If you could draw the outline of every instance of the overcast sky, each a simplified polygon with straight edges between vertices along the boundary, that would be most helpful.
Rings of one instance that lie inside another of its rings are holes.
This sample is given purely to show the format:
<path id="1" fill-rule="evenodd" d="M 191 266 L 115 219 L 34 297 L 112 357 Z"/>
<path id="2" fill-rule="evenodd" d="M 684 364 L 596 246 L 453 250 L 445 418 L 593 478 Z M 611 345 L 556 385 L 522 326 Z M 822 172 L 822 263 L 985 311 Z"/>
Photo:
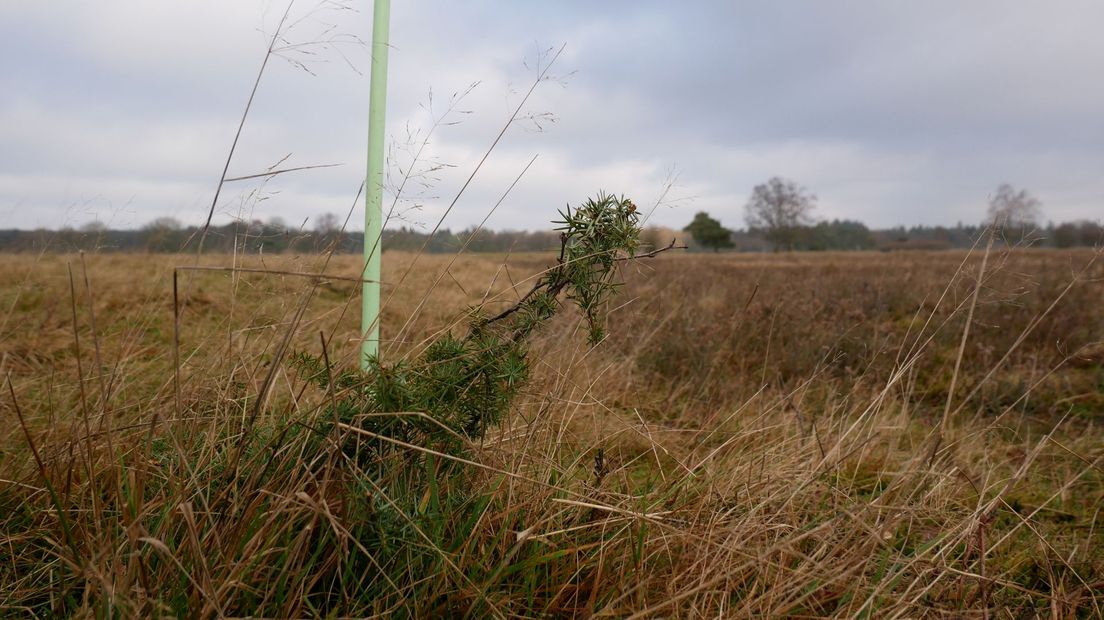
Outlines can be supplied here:
<path id="1" fill-rule="evenodd" d="M 796 180 L 818 196 L 817 217 L 858 219 L 873 227 L 981 221 L 988 195 L 1002 181 L 1028 189 L 1042 200 L 1046 220 L 1104 217 L 1104 3 L 1098 1 L 887 1 L 543 2 L 394 0 L 392 10 L 388 124 L 393 180 L 410 168 L 410 147 L 429 134 L 421 171 L 436 162 L 450 165 L 411 185 L 400 209 L 405 224 L 433 226 L 550 57 L 544 50 L 566 48 L 523 109 L 527 118 L 511 127 L 443 225 L 455 230 L 481 221 L 534 154 L 537 160 L 489 220 L 490 228 L 546 228 L 556 209 L 602 190 L 630 195 L 642 206 L 654 204 L 669 178 L 676 182 L 651 221 L 681 228 L 699 209 L 740 228 L 751 187 L 776 174 Z M 134 228 L 162 215 L 202 223 L 252 83 L 285 3 L 256 0 L 45 2 L 38 0 L 2 0 L 0 18 L 0 228 L 79 226 L 95 218 L 113 227 Z M 281 57 L 270 61 L 230 169 L 230 177 L 259 173 L 289 155 L 280 167 L 338 163 L 342 166 L 227 185 L 215 220 L 282 218 L 295 227 L 326 212 L 347 213 L 365 172 L 369 49 L 345 41 L 371 38 L 371 2 L 358 0 L 343 10 L 317 10 L 286 33 L 309 72 Z M 317 0 L 301 0 L 292 11 L 293 22 L 317 7 Z M 477 85 L 447 116 L 450 95 Z M 333 44 L 301 47 L 322 37 Z M 360 229 L 362 206 L 352 218 Z"/>

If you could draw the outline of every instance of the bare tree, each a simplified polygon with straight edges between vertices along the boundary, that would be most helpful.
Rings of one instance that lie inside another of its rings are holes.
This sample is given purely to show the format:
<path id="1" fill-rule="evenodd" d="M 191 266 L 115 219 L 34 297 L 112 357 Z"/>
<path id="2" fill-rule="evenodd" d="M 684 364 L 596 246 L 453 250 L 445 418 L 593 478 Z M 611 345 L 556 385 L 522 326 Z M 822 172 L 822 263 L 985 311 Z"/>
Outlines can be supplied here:
<path id="1" fill-rule="evenodd" d="M 315 218 L 315 224 L 314 228 L 316 235 L 315 239 L 319 250 L 334 247 L 340 242 L 340 237 L 343 224 L 341 219 L 333 213 L 328 212 L 322 214 Z"/>
<path id="2" fill-rule="evenodd" d="M 773 244 L 775 251 L 784 248 L 791 251 L 796 244 L 801 228 L 812 222 L 811 213 L 816 203 L 816 196 L 807 192 L 805 188 L 792 181 L 778 177 L 773 177 L 764 184 L 755 186 L 746 208 L 745 220 L 750 229 L 759 229 L 766 240 Z"/>
<path id="3" fill-rule="evenodd" d="M 144 225 L 143 229 L 146 233 L 146 251 L 162 251 L 180 249 L 185 239 L 180 233 L 183 227 L 180 221 L 172 217 L 159 217 Z"/>
<path id="4" fill-rule="evenodd" d="M 342 222 L 340 218 L 333 213 L 328 212 L 322 214 L 315 219 L 315 231 L 324 235 L 335 233 L 342 229 Z"/>
<path id="5" fill-rule="evenodd" d="M 1023 189 L 1017 191 L 1014 187 L 1007 183 L 1000 184 L 996 191 L 990 199 L 988 209 L 988 220 L 998 227 L 1007 228 L 1018 228 L 1022 229 L 1035 227 L 1041 218 L 1041 201 Z"/>
<path id="6" fill-rule="evenodd" d="M 180 231 L 183 227 L 180 221 L 172 217 L 158 217 L 145 225 L 142 229 L 149 231 Z"/>

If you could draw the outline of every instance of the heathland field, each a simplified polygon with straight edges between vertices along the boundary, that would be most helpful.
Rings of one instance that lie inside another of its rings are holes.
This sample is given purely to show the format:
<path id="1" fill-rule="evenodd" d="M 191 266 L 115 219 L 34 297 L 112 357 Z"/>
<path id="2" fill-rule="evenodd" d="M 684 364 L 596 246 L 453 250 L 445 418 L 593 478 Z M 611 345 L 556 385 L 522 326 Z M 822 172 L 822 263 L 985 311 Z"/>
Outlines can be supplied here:
<path id="1" fill-rule="evenodd" d="M 416 617 L 627 616 L 1104 617 L 1104 259 L 1092 251 L 1008 250 L 899 253 L 678 254 L 619 263 L 624 284 L 607 303 L 605 339 L 590 347 L 586 323 L 565 297 L 561 313 L 535 329 L 522 362 L 496 366 L 491 380 L 512 386 L 496 423 L 464 437 L 430 418 L 437 399 L 465 397 L 434 388 L 432 399 L 389 399 L 430 376 L 408 372 L 445 335 L 466 336 L 473 307 L 490 316 L 512 307 L 556 254 L 384 255 L 381 371 L 367 383 L 357 379 L 359 257 L 304 255 L 5 255 L 0 261 L 0 616 L 366 616 L 393 613 Z M 357 398 L 370 398 L 376 409 L 356 410 Z"/>

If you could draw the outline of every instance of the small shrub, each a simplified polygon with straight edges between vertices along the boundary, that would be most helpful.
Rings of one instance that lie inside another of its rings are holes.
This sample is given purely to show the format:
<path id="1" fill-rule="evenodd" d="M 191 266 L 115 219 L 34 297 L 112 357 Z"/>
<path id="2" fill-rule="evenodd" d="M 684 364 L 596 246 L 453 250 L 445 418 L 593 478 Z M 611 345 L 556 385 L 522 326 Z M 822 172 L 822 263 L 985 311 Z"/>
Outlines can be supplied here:
<path id="1" fill-rule="evenodd" d="M 619 286 L 616 276 L 617 263 L 635 256 L 640 234 L 637 209 L 630 199 L 601 194 L 573 210 L 569 207 L 559 215 L 560 251 L 556 262 L 517 303 L 494 316 L 486 316 L 481 309 L 472 309 L 468 334 L 461 339 L 447 334 L 429 345 L 415 360 L 388 365 L 378 358 L 371 359 L 368 371 L 346 370 L 333 379 L 321 359 L 298 353 L 296 364 L 322 389 L 339 388 L 341 395 L 330 407 L 333 418 L 384 438 L 408 442 L 424 439 L 451 452 L 459 449 L 465 439 L 476 440 L 501 419 L 529 374 L 528 337 L 553 318 L 562 307 L 561 295 L 578 307 L 587 321 L 590 344 L 597 344 L 604 335 L 604 306 Z M 387 452 L 387 439 L 380 439 L 371 446 L 379 454 Z M 381 414 L 421 412 L 417 415 L 390 416 Z"/>

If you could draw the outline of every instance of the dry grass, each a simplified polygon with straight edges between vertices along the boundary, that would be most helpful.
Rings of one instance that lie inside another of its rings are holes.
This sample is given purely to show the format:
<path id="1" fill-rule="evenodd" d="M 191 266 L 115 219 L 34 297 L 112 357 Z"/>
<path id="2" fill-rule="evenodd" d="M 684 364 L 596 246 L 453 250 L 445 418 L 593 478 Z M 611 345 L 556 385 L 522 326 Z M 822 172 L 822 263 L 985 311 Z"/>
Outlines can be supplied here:
<path id="1" fill-rule="evenodd" d="M 533 343 L 534 375 L 505 425 L 461 457 L 433 453 L 431 446 L 404 446 L 385 476 L 369 476 L 341 448 L 358 437 L 348 426 L 321 438 L 311 433 L 334 395 L 308 385 L 286 361 L 291 351 L 325 354 L 335 368 L 354 363 L 359 315 L 355 281 L 245 272 L 179 272 L 183 310 L 174 331 L 172 269 L 195 258 L 158 256 L 5 256 L 0 274 L 0 374 L 9 378 L 0 413 L 0 609 L 11 615 L 230 616 L 633 616 L 1098 617 L 1104 614 L 1104 448 L 1103 263 L 1091 252 L 993 252 L 979 281 L 982 253 L 670 256 L 631 265 L 605 343 L 589 350 L 578 318 L 561 316 Z M 423 257 L 407 281 L 396 287 L 411 255 L 386 255 L 383 330 L 389 360 L 411 354 L 444 329 L 462 330 L 464 307 L 515 300 L 550 256 L 462 257 L 442 276 L 452 257 Z M 323 268 L 321 257 L 268 256 L 236 260 L 237 267 L 313 273 Z M 355 278 L 357 257 L 334 257 L 326 273 Z M 206 256 L 207 266 L 235 265 L 234 257 Z"/>

